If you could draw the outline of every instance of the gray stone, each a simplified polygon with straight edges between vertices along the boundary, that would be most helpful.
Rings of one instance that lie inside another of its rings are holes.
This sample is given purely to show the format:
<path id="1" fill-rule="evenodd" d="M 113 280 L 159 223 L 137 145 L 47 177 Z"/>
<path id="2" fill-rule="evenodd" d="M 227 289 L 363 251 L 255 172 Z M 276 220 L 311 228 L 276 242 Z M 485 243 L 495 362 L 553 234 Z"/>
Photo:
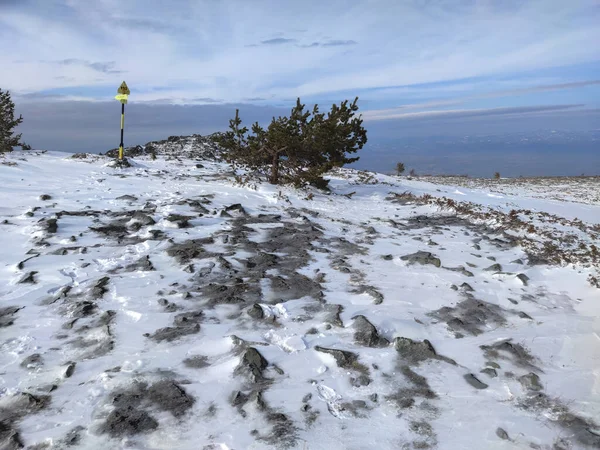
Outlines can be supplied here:
<path id="1" fill-rule="evenodd" d="M 397 337 L 394 341 L 395 348 L 399 355 L 410 364 L 417 364 L 428 359 L 438 359 L 438 356 L 433 346 L 429 340 L 419 341 L 415 341 L 411 339 L 403 337 Z"/>
<path id="2" fill-rule="evenodd" d="M 108 277 L 101 277 L 95 284 L 92 289 L 90 294 L 93 299 L 99 299 L 103 297 L 106 292 L 108 292 L 108 290 L 106 286 L 110 280 L 110 278 Z"/>
<path id="3" fill-rule="evenodd" d="M 327 348 L 319 346 L 315 346 L 314 349 L 320 352 L 332 355 L 335 360 L 337 365 L 342 368 L 354 368 L 358 361 L 358 355 L 352 352 L 343 350 Z"/>
<path id="4" fill-rule="evenodd" d="M 466 374 L 465 373 L 464 378 L 469 384 L 477 389 L 484 389 L 488 388 L 488 385 L 482 382 L 473 374 Z"/>
<path id="5" fill-rule="evenodd" d="M 529 373 L 518 378 L 518 380 L 522 385 L 526 389 L 530 391 L 539 391 L 543 390 L 543 386 L 541 385 L 539 376 L 534 373 Z"/>
<path id="6" fill-rule="evenodd" d="M 429 252 L 420 251 L 409 255 L 402 256 L 400 259 L 404 261 L 407 261 L 410 265 L 415 264 L 428 265 L 433 265 L 436 267 L 441 267 L 441 260 Z"/>
<path id="7" fill-rule="evenodd" d="M 248 315 L 251 317 L 255 319 L 262 319 L 265 317 L 263 308 L 258 304 L 256 302 L 254 305 L 247 310 Z"/>
<path id="8" fill-rule="evenodd" d="M 76 366 L 76 362 L 72 362 L 68 364 L 63 375 L 64 375 L 65 378 L 69 378 L 74 374 Z"/>
<path id="9" fill-rule="evenodd" d="M 140 223 L 144 226 L 153 225 L 156 223 L 154 219 L 150 216 L 142 211 L 137 211 L 132 215 L 132 220 L 133 220 Z"/>
<path id="10" fill-rule="evenodd" d="M 496 431 L 496 435 L 501 439 L 505 440 L 509 440 L 509 437 L 507 432 L 503 429 L 499 427 Z"/>
<path id="11" fill-rule="evenodd" d="M 375 326 L 363 315 L 354 316 L 353 328 L 355 329 L 354 338 L 357 343 L 364 346 L 377 348 L 378 347 L 384 347 L 389 345 L 389 341 L 386 339 L 380 336 Z"/>
<path id="12" fill-rule="evenodd" d="M 489 368 L 485 368 L 479 372 L 484 373 L 493 378 L 497 377 L 497 372 L 494 368 L 488 367 Z"/>
<path id="13" fill-rule="evenodd" d="M 22 277 L 21 278 L 18 282 L 20 284 L 37 284 L 37 281 L 35 275 L 39 272 L 35 271 L 30 271 Z"/>
<path id="14" fill-rule="evenodd" d="M 37 369 L 37 368 L 42 366 L 43 364 L 43 359 L 42 357 L 39 353 L 35 353 L 25 358 L 20 364 L 21 367 L 27 369 Z"/>
<path id="15" fill-rule="evenodd" d="M 194 356 L 189 358 L 186 358 L 183 362 L 186 367 L 190 368 L 199 369 L 204 368 L 210 366 L 210 364 L 208 361 L 208 357 L 199 355 Z"/>
<path id="16" fill-rule="evenodd" d="M 158 407 L 159 409 L 170 412 L 174 417 L 180 417 L 188 411 L 192 407 L 196 400 L 188 394 L 181 386 L 174 382 L 169 380 L 162 380 L 152 384 L 148 390 L 148 399 Z"/>
<path id="17" fill-rule="evenodd" d="M 165 341 L 170 342 L 178 339 L 184 336 L 200 333 L 200 324 L 196 323 L 195 325 L 184 327 L 167 327 L 161 328 L 151 334 L 144 335 L 158 342 Z"/>
<path id="18" fill-rule="evenodd" d="M 474 290 L 471 285 L 465 282 L 463 283 L 462 283 L 460 287 L 463 291 L 468 292 L 473 292 Z"/>
<path id="19" fill-rule="evenodd" d="M 58 228 L 57 219 L 53 218 L 49 218 L 42 221 L 43 226 L 42 224 L 44 230 L 48 233 L 52 234 L 57 232 Z"/>
<path id="20" fill-rule="evenodd" d="M 101 432 L 106 433 L 114 437 L 119 437 L 147 432 L 154 430 L 158 427 L 158 422 L 150 415 L 146 412 L 132 406 L 121 407 L 114 409 L 108 416 L 105 422 L 101 428 Z"/>
<path id="21" fill-rule="evenodd" d="M 248 347 L 244 353 L 238 366 L 235 371 L 238 374 L 247 374 L 253 382 L 259 382 L 265 380 L 263 373 L 268 366 L 268 362 L 257 349 L 253 347 Z"/>
<path id="22" fill-rule="evenodd" d="M 502 267 L 500 264 L 496 263 L 484 269 L 484 271 L 494 272 L 498 272 L 502 271 Z"/>
<path id="23" fill-rule="evenodd" d="M 138 198 L 132 195 L 124 195 L 117 197 L 116 200 L 129 201 L 137 201 L 138 199 Z"/>

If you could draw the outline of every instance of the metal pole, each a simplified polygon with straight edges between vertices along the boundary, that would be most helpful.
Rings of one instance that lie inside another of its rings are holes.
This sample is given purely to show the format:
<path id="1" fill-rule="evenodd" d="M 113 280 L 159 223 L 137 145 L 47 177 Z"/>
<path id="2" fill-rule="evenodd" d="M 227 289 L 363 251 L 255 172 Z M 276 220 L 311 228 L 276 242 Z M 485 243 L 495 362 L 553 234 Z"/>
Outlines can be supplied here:
<path id="1" fill-rule="evenodd" d="M 125 105 L 126 104 L 122 103 L 121 120 L 121 132 L 120 139 L 119 156 L 119 160 L 123 160 L 123 151 L 124 145 L 123 141 L 124 133 L 124 113 Z"/>

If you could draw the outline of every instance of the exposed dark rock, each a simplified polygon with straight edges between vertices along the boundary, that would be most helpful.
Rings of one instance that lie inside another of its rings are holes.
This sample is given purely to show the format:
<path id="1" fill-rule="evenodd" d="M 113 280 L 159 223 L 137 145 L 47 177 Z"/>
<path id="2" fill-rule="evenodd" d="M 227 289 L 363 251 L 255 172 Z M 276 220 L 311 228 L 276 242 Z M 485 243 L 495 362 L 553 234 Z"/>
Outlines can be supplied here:
<path id="1" fill-rule="evenodd" d="M 383 255 L 380 257 L 384 260 L 388 260 L 388 261 L 393 259 L 393 255 L 391 254 L 386 254 L 388 255 Z"/>
<path id="2" fill-rule="evenodd" d="M 485 389 L 489 386 L 488 385 L 482 382 L 473 374 L 466 374 L 465 373 L 464 378 L 469 384 L 477 389 Z"/>
<path id="3" fill-rule="evenodd" d="M 50 234 L 56 233 L 58 229 L 57 220 L 56 218 L 51 218 L 47 219 L 43 219 L 41 222 L 42 224 L 42 228 L 48 233 L 52 233 Z"/>
<path id="4" fill-rule="evenodd" d="M 429 340 L 419 341 L 415 341 L 411 339 L 403 337 L 397 337 L 394 341 L 394 346 L 400 357 L 410 364 L 417 364 L 428 359 L 439 359 L 439 358 L 433 346 Z"/>
<path id="5" fill-rule="evenodd" d="M 463 266 L 459 266 L 455 268 L 444 267 L 444 269 L 456 272 L 458 272 L 468 277 L 473 277 L 474 275 L 473 273 L 468 270 Z"/>
<path id="6" fill-rule="evenodd" d="M 135 211 L 131 218 L 132 220 L 140 223 L 145 226 L 152 225 L 156 223 L 154 219 L 150 216 L 142 211 Z"/>
<path id="7" fill-rule="evenodd" d="M 494 368 L 488 367 L 490 368 L 486 368 L 480 371 L 481 373 L 485 373 L 486 374 L 492 378 L 498 377 L 497 372 Z"/>
<path id="8" fill-rule="evenodd" d="M 247 310 L 248 315 L 255 319 L 263 319 L 265 316 L 263 308 L 258 304 L 256 302 L 254 305 Z"/>
<path id="9" fill-rule="evenodd" d="M 153 383 L 148 390 L 148 399 L 161 410 L 168 411 L 176 417 L 180 417 L 192 407 L 196 400 L 188 394 L 183 388 L 173 381 L 164 380 Z"/>
<path id="10" fill-rule="evenodd" d="M 154 271 L 155 269 L 150 259 L 149 260 L 149 255 L 145 255 L 147 256 L 141 258 L 137 261 L 126 266 L 125 266 L 124 270 L 127 272 L 140 271 Z"/>
<path id="11" fill-rule="evenodd" d="M 389 345 L 389 341 L 386 339 L 380 336 L 375 326 L 363 315 L 354 316 L 353 328 L 355 329 L 354 338 L 357 343 L 369 347 L 384 347 Z"/>
<path id="12" fill-rule="evenodd" d="M 161 328 L 154 332 L 155 333 L 144 335 L 158 342 L 165 341 L 170 342 L 180 338 L 181 337 L 193 334 L 197 334 L 200 330 L 200 324 L 195 324 L 190 326 L 184 327 L 167 327 Z"/>
<path id="13" fill-rule="evenodd" d="M 117 408 L 109 414 L 105 422 L 101 428 L 101 432 L 106 433 L 114 437 L 119 437 L 147 432 L 158 428 L 158 422 L 150 415 L 144 411 L 132 406 Z"/>
<path id="14" fill-rule="evenodd" d="M 177 244 L 173 244 L 167 251 L 168 255 L 175 258 L 181 264 L 188 264 L 193 259 L 200 259 L 209 258 L 215 256 L 213 253 L 207 251 L 202 247 L 205 245 L 214 243 L 213 237 L 203 238 L 190 240 Z"/>
<path id="15" fill-rule="evenodd" d="M 352 368 L 356 369 L 359 365 L 358 360 L 358 355 L 355 353 L 349 351 L 336 349 L 327 348 L 319 346 L 315 346 L 314 349 L 317 351 L 324 353 L 329 354 L 333 356 L 338 366 L 342 368 L 352 369 Z"/>
<path id="16" fill-rule="evenodd" d="M 35 271 L 31 271 L 24 275 L 18 282 L 20 284 L 37 284 L 37 279 L 36 281 L 35 275 L 39 272 Z"/>
<path id="17" fill-rule="evenodd" d="M 61 444 L 68 447 L 73 446 L 79 445 L 81 442 L 81 433 L 86 429 L 82 426 L 78 426 L 73 429 L 67 433 L 63 439 L 61 439 Z"/>
<path id="18" fill-rule="evenodd" d="M 99 299 L 103 297 L 106 292 L 108 292 L 108 290 L 106 286 L 110 280 L 110 278 L 108 277 L 101 277 L 95 284 L 91 290 L 90 294 L 93 299 Z"/>
<path id="19" fill-rule="evenodd" d="M 189 312 L 181 313 L 176 315 L 174 319 L 174 323 L 176 326 L 183 327 L 191 326 L 193 324 L 197 324 L 202 322 L 204 315 L 202 311 L 191 311 Z"/>
<path id="20" fill-rule="evenodd" d="M 166 312 L 172 312 L 176 311 L 180 309 L 180 307 L 164 298 L 162 298 L 157 301 L 159 305 L 163 306 Z"/>
<path id="21" fill-rule="evenodd" d="M 443 307 L 428 314 L 428 315 L 446 323 L 449 329 L 453 331 L 458 338 L 463 331 L 473 335 L 479 335 L 491 324 L 498 326 L 505 324 L 506 320 L 503 309 L 499 306 L 475 299 L 472 295 L 467 293 L 468 297 L 453 307 Z"/>
<path id="22" fill-rule="evenodd" d="M 413 371 L 409 366 L 401 366 L 401 372 L 411 384 L 411 386 L 407 388 L 401 388 L 396 393 L 385 396 L 386 400 L 394 402 L 399 408 L 403 409 L 412 407 L 415 403 L 415 398 L 435 399 L 437 396 L 431 389 L 426 378 Z"/>
<path id="23" fill-rule="evenodd" d="M 25 263 L 31 259 L 39 257 L 40 256 L 39 252 L 28 258 L 26 258 L 18 264 L 17 265 L 17 269 L 21 270 L 25 267 Z"/>
<path id="24" fill-rule="evenodd" d="M 115 223 L 113 224 L 106 225 L 95 227 L 89 227 L 89 229 L 95 232 L 109 237 L 118 238 L 122 238 L 128 235 L 129 231 L 127 227 L 120 223 Z"/>
<path id="25" fill-rule="evenodd" d="M 235 371 L 238 374 L 243 374 L 248 375 L 253 382 L 260 382 L 265 380 L 263 373 L 268 366 L 268 362 L 256 348 L 252 347 L 248 347 L 245 351 L 238 366 Z"/>
<path id="26" fill-rule="evenodd" d="M 195 218 L 192 216 L 183 215 L 179 214 L 170 214 L 164 219 L 166 220 L 173 223 L 177 224 L 178 228 L 188 228 L 191 226 L 189 222 L 191 220 Z"/>
<path id="27" fill-rule="evenodd" d="M 510 339 L 506 340 L 500 341 L 492 345 L 483 345 L 479 347 L 484 351 L 485 356 L 489 359 L 507 359 L 512 361 L 520 367 L 529 368 L 537 368 L 532 364 L 535 360 L 533 356 L 520 344 L 514 344 Z"/>
<path id="28" fill-rule="evenodd" d="M 0 407 L 0 423 L 4 423 L 9 426 L 13 422 L 18 420 L 30 414 L 36 413 L 44 409 L 49 405 L 51 398 L 49 395 L 36 395 L 26 392 L 21 392 L 10 396 L 10 401 L 5 403 L 5 406 Z M 8 400 L 7 396 L 3 397 Z"/>
<path id="29" fill-rule="evenodd" d="M 552 422 L 559 426 L 565 431 L 569 438 L 570 444 L 567 448 L 600 448 L 600 434 L 598 430 L 599 425 L 592 420 L 586 419 L 571 412 L 560 400 L 552 398 L 542 392 L 536 391 L 530 391 L 528 395 L 523 398 L 519 399 L 518 406 L 524 410 L 533 412 L 538 414 L 542 417 L 551 418 Z"/>
<path id="30" fill-rule="evenodd" d="M 363 285 L 364 286 L 360 286 L 355 290 L 352 292 L 359 294 L 363 294 L 363 293 L 367 294 L 373 298 L 373 304 L 377 305 L 382 303 L 384 299 L 384 297 L 375 287 L 371 286 Z"/>
<path id="31" fill-rule="evenodd" d="M 94 302 L 88 301 L 82 301 L 74 304 L 74 306 L 70 308 L 71 310 L 71 316 L 75 318 L 79 318 L 86 317 L 96 312 L 98 306 Z"/>
<path id="32" fill-rule="evenodd" d="M 271 282 L 271 288 L 280 300 L 290 300 L 308 296 L 319 298 L 322 289 L 320 284 L 304 275 L 294 272 L 289 272 L 286 277 L 280 276 L 273 276 L 269 277 Z"/>
<path id="33" fill-rule="evenodd" d="M 505 440 L 509 440 L 509 437 L 506 431 L 503 429 L 499 427 L 496 431 L 496 435 L 501 439 Z"/>
<path id="34" fill-rule="evenodd" d="M 524 286 L 528 286 L 529 277 L 526 275 L 521 273 L 517 275 L 516 278 L 519 279 Z"/>
<path id="35" fill-rule="evenodd" d="M 117 197 L 116 200 L 129 201 L 137 201 L 138 199 L 138 198 L 132 195 L 124 195 Z"/>
<path id="36" fill-rule="evenodd" d="M 41 195 L 40 195 L 39 199 L 42 201 L 47 201 L 52 199 L 53 198 L 49 195 L 47 194 L 43 194 Z"/>
<path id="37" fill-rule="evenodd" d="M 225 207 L 224 211 L 225 211 L 231 215 L 237 216 L 238 215 L 247 215 L 246 211 L 245 210 L 241 204 L 237 203 L 238 204 L 233 204 L 229 206 Z"/>
<path id="38" fill-rule="evenodd" d="M 13 428 L 12 424 L 7 420 L 0 420 L 0 449 L 5 450 L 17 450 L 25 447 L 17 429 Z"/>
<path id="39" fill-rule="evenodd" d="M 496 263 L 482 270 L 492 272 L 498 272 L 502 271 L 502 267 L 500 264 Z"/>
<path id="40" fill-rule="evenodd" d="M 75 362 L 72 362 L 68 364 L 65 370 L 64 375 L 65 378 L 70 378 L 73 374 L 75 372 L 76 364 Z"/>
<path id="41" fill-rule="evenodd" d="M 344 325 L 342 320 L 340 316 L 343 311 L 343 306 L 336 304 L 326 304 L 325 307 L 325 311 L 327 311 L 327 315 L 325 317 L 325 322 L 338 327 L 343 327 Z"/>
<path id="42" fill-rule="evenodd" d="M 259 302 L 261 299 L 261 290 L 259 285 L 240 282 L 232 285 L 223 285 L 215 283 L 210 283 L 202 288 L 201 291 L 203 297 L 208 299 L 209 306 L 214 306 L 220 304 L 239 304 L 249 302 Z"/>
<path id="43" fill-rule="evenodd" d="M 518 378 L 518 380 L 522 385 L 526 389 L 532 391 L 539 391 L 543 389 L 543 386 L 541 385 L 539 376 L 534 373 L 529 373 Z"/>
<path id="44" fill-rule="evenodd" d="M 199 355 L 195 356 L 193 356 L 184 360 L 183 361 L 184 365 L 189 368 L 199 369 L 204 368 L 210 366 L 210 364 L 208 361 L 208 357 Z"/>
<path id="45" fill-rule="evenodd" d="M 471 286 L 471 285 L 465 282 L 460 285 L 461 290 L 462 290 L 465 292 L 473 292 L 474 290 Z"/>
<path id="46" fill-rule="evenodd" d="M 400 259 L 404 261 L 407 261 L 409 265 L 415 264 L 428 265 L 433 265 L 436 267 L 441 267 L 441 260 L 429 252 L 420 251 L 409 255 L 402 256 Z"/>
<path id="47" fill-rule="evenodd" d="M 43 360 L 42 356 L 38 353 L 35 353 L 25 358 L 20 364 L 21 367 L 27 369 L 34 370 L 43 365 Z"/>

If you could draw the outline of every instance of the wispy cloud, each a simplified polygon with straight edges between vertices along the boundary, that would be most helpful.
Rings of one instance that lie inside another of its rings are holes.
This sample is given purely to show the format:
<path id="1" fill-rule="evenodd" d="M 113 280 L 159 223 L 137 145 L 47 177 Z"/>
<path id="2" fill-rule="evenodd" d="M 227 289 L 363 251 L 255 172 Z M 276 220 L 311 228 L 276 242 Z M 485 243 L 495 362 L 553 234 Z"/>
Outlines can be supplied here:
<path id="1" fill-rule="evenodd" d="M 308 0 L 299 2 L 229 0 L 225 2 L 206 0 L 165 2 L 161 0 L 97 0 L 91 3 L 69 0 L 0 2 L 0 42 L 11 42 L 0 51 L 0 85 L 22 93 L 90 86 L 111 86 L 122 81 L 115 76 L 127 71 L 127 80 L 134 92 L 151 92 L 154 86 L 170 86 L 169 95 L 145 94 L 145 99 L 171 98 L 178 102 L 201 98 L 221 99 L 227 103 L 253 97 L 281 100 L 298 96 L 332 98 L 339 92 L 361 93 L 371 90 L 431 83 L 429 99 L 435 98 L 442 85 L 468 79 L 497 79 L 521 76 L 572 67 L 568 77 L 559 74 L 556 84 L 576 82 L 593 77 L 593 70 L 600 68 L 600 47 L 591 43 L 600 41 L 600 11 L 596 0 L 529 0 L 525 2 L 460 1 L 422 2 L 387 0 L 360 2 Z M 390 90 L 386 93 L 402 99 L 402 92 Z M 73 61 L 65 64 L 46 64 L 41 61 Z"/>
<path id="2" fill-rule="evenodd" d="M 281 38 L 274 38 L 261 41 L 262 46 L 263 45 L 277 45 L 293 43 L 297 42 L 297 40 L 295 39 L 287 38 L 283 38 L 279 37 Z"/>
<path id="3" fill-rule="evenodd" d="M 414 112 L 403 112 L 387 110 L 387 111 L 378 110 L 368 111 L 362 114 L 365 121 L 372 121 L 396 119 L 421 119 L 446 117 L 457 118 L 496 116 L 517 115 L 521 115 L 535 113 L 561 111 L 569 109 L 580 108 L 586 105 L 582 104 L 566 104 L 562 105 L 551 105 L 535 106 L 515 107 L 493 108 L 469 109 L 443 110 L 434 110 Z"/>
<path id="4" fill-rule="evenodd" d="M 356 41 L 352 40 L 330 40 L 319 44 L 321 45 L 319 46 L 326 47 L 350 46 L 355 45 L 358 43 Z"/>
<path id="5" fill-rule="evenodd" d="M 101 73 L 108 74 L 119 74 L 124 72 L 116 69 L 116 61 L 92 62 L 75 58 L 69 58 L 67 59 L 60 60 L 54 61 L 49 61 L 46 63 L 52 64 L 56 64 L 66 66 L 79 66 L 88 68 Z M 65 79 L 68 77 L 60 76 L 55 79 Z"/>
<path id="6" fill-rule="evenodd" d="M 304 48 L 328 47 L 333 47 L 352 46 L 357 44 L 357 42 L 353 40 L 328 40 L 321 42 L 313 42 L 309 44 L 302 44 L 298 46 Z"/>

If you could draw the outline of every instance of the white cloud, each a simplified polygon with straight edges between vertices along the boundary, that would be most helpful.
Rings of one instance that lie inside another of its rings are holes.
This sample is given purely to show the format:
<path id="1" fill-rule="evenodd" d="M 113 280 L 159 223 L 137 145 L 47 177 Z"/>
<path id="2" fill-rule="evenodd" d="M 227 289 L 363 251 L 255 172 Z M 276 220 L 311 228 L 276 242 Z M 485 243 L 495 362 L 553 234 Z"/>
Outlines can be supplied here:
<path id="1" fill-rule="evenodd" d="M 375 121 L 395 119 L 422 119 L 451 117 L 477 117 L 502 115 L 502 116 L 552 112 L 584 107 L 580 104 L 568 104 L 566 105 L 549 105 L 535 106 L 513 107 L 489 108 L 456 109 L 448 110 L 431 110 L 412 112 L 403 112 L 399 109 L 389 110 L 377 110 L 367 111 L 362 114 L 365 121 Z"/>
<path id="2" fill-rule="evenodd" d="M 599 13 L 596 0 L 530 0 L 526 2 L 479 0 L 472 2 L 442 1 L 426 3 L 408 0 L 372 0 L 367 2 L 327 1 L 283 2 L 274 0 L 236 1 L 191 0 L 167 2 L 157 0 L 123 1 L 119 0 L 31 0 L 22 6 L 0 10 L 0 40 L 7 43 L 0 53 L 0 86 L 24 93 L 59 88 L 85 86 L 116 86 L 125 78 L 139 99 L 150 100 L 169 98 L 182 103 L 195 98 L 214 98 L 233 102 L 250 97 L 288 98 L 300 95 L 316 95 L 339 90 L 355 90 L 453 80 L 481 76 L 504 76 L 538 69 L 600 60 L 600 47 L 591 43 L 600 42 Z M 127 72 L 120 74 L 99 72 L 92 63 L 114 61 L 113 70 Z M 90 64 L 57 65 L 48 61 L 79 60 Z"/>

